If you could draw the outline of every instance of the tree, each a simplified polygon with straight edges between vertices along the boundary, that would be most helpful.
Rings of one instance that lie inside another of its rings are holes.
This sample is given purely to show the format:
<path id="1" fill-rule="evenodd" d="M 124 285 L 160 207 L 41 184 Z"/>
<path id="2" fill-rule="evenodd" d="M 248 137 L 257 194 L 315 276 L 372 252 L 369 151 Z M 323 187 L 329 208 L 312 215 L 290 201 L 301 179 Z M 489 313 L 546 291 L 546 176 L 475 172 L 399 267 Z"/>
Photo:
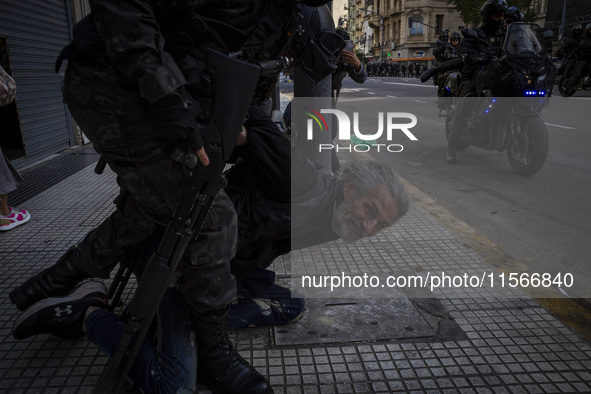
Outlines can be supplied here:
<path id="1" fill-rule="evenodd" d="M 466 24 L 479 24 L 481 20 L 479 11 L 484 2 L 483 0 L 447 0 L 448 4 L 453 5 L 460 14 L 461 17 Z M 535 19 L 535 13 L 530 8 L 532 0 L 511 0 L 509 4 L 511 6 L 518 6 L 526 16 L 526 20 L 531 21 Z"/>

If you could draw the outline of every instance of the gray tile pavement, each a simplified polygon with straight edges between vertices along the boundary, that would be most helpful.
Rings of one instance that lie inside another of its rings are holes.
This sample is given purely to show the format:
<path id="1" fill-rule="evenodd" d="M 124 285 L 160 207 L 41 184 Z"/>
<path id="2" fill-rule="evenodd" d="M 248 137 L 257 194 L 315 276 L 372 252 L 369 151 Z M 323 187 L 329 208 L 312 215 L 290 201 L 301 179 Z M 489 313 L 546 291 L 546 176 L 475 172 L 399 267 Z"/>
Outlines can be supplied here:
<path id="1" fill-rule="evenodd" d="M 412 323 L 395 325 L 396 315 L 378 313 L 375 308 L 359 306 L 357 312 L 367 324 L 349 328 L 354 335 L 344 335 L 337 343 L 326 337 L 324 343 L 306 336 L 308 327 L 328 302 L 326 298 L 309 300 L 309 310 L 300 322 L 284 327 L 262 327 L 235 331 L 232 335 L 241 354 L 270 379 L 277 393 L 550 393 L 591 392 L 591 346 L 568 327 L 523 293 L 507 293 L 503 298 L 497 294 L 463 289 L 436 300 L 408 297 L 404 292 L 382 302 L 394 303 L 403 300 L 407 306 L 400 306 L 399 313 L 418 314 L 422 317 Z M 108 360 L 96 347 L 85 339 L 73 341 L 42 335 L 20 341 L 13 340 L 11 329 L 18 312 L 7 299 L 8 291 L 32 274 L 52 264 L 72 244 L 78 241 L 112 211 L 117 189 L 113 173 L 97 176 L 90 165 L 19 205 L 32 213 L 30 223 L 0 235 L 0 340 L 0 393 L 90 393 Z M 471 266 L 480 271 L 493 269 L 474 250 L 464 247 L 460 239 L 419 204 L 413 203 L 407 216 L 397 226 L 382 233 L 375 240 L 348 248 L 339 245 L 326 245 L 277 260 L 275 266 L 281 280 L 289 282 L 295 257 L 312 256 L 313 268 L 341 269 L 343 260 L 348 272 L 421 272 L 442 270 L 461 270 Z M 392 325 L 388 338 L 365 340 L 362 330 L 369 330 L 374 325 Z M 279 340 L 280 330 L 302 330 L 298 345 Z M 407 330 L 413 324 L 426 332 L 419 337 L 410 335 Z"/>

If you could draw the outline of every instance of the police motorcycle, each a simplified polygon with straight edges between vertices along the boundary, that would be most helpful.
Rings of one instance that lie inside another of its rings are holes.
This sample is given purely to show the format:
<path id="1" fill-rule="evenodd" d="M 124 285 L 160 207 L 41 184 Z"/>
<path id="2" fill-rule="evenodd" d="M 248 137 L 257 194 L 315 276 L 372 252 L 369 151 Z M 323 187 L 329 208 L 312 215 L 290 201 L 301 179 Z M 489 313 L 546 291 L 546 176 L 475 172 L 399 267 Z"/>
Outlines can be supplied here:
<path id="1" fill-rule="evenodd" d="M 420 79 L 423 83 L 432 77 L 434 78 L 434 85 L 437 86 L 437 104 L 439 111 L 439 116 L 443 116 L 442 111 L 449 113 L 453 107 L 453 98 L 458 92 L 460 77 L 459 71 L 463 65 L 463 60 L 459 58 L 451 44 L 447 44 L 448 46 L 441 55 L 441 60 L 434 66 L 422 73 Z M 454 32 L 451 38 L 457 37 L 459 42 L 460 38 L 458 33 Z M 439 40 L 438 44 L 443 41 Z"/>
<path id="2" fill-rule="evenodd" d="M 567 88 L 571 77 L 573 76 L 575 67 L 571 67 L 569 72 L 564 74 L 560 76 L 557 82 L 559 93 L 564 97 L 569 97 L 573 95 L 576 91 L 583 90 L 587 91 L 591 90 L 591 72 L 584 76 L 580 81 L 574 88 L 570 89 Z"/>
<path id="3" fill-rule="evenodd" d="M 454 102 L 453 98 L 459 93 L 459 89 L 461 74 L 457 69 L 452 71 L 446 71 L 441 75 L 439 76 L 438 81 L 439 85 L 437 95 L 438 93 L 438 108 L 440 112 L 440 117 L 443 111 L 447 111 L 445 116 L 449 116 L 454 107 Z"/>
<path id="4" fill-rule="evenodd" d="M 462 59 L 457 55 L 455 46 L 450 43 L 444 54 L 445 61 L 438 67 L 443 71 L 438 77 L 435 83 L 438 87 L 437 96 L 438 94 L 438 107 L 440 116 L 442 116 L 442 111 L 445 110 L 447 114 L 453 109 L 452 105 L 453 101 L 451 98 L 458 94 L 461 76 L 459 71 L 463 65 Z M 451 40 L 461 41 L 460 33 L 454 32 L 451 36 Z"/>
<path id="5" fill-rule="evenodd" d="M 560 94 L 564 97 L 570 97 L 578 90 L 591 90 L 591 70 L 587 75 L 582 77 L 579 83 L 572 89 L 568 89 L 568 85 L 575 71 L 575 67 L 577 62 L 577 44 L 584 32 L 584 27 L 580 24 L 574 26 L 572 29 L 572 35 L 570 41 L 567 41 L 557 52 L 558 55 L 564 57 L 558 73 L 559 78 L 557 82 Z"/>
<path id="6" fill-rule="evenodd" d="M 556 72 L 546 48 L 538 25 L 521 22 L 515 22 L 508 26 L 500 57 L 494 57 L 490 63 L 474 74 L 476 92 L 473 97 L 455 98 L 446 120 L 446 135 L 449 140 L 452 124 L 451 120 L 453 111 L 460 110 L 457 106 L 458 100 L 467 100 L 466 105 L 467 126 L 463 130 L 460 144 L 457 150 L 465 150 L 469 145 L 488 150 L 506 151 L 509 163 L 516 173 L 523 176 L 533 175 L 541 169 L 546 159 L 549 145 L 548 131 L 540 115 L 542 109 L 547 105 L 552 92 L 553 81 Z M 463 34 L 477 34 L 474 30 L 466 29 Z"/>

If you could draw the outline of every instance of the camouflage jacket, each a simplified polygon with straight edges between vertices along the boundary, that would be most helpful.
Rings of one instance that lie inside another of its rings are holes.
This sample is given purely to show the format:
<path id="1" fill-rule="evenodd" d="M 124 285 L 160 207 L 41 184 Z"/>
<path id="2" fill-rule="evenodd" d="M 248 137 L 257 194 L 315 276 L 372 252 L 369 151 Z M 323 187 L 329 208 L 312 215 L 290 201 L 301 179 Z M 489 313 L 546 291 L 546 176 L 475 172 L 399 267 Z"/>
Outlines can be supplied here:
<path id="1" fill-rule="evenodd" d="M 202 59 L 205 48 L 211 48 L 227 53 L 241 51 L 245 45 L 252 47 L 245 60 L 274 59 L 285 47 L 287 36 L 285 26 L 292 15 L 295 5 L 295 1 L 210 0 L 90 0 L 91 13 L 74 27 L 74 38 L 67 58 L 113 66 L 121 80 L 136 83 L 141 97 L 153 103 L 186 84 L 191 77 L 183 68 L 187 55 L 197 60 Z M 272 14 L 273 18 L 262 18 L 267 14 Z"/>

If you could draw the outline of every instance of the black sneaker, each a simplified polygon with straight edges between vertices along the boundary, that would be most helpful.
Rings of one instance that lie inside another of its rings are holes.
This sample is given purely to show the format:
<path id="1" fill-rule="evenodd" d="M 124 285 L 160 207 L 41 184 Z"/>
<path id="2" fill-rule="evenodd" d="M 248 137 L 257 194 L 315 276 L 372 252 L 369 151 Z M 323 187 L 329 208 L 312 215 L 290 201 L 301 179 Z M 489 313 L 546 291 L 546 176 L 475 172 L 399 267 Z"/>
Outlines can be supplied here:
<path id="1" fill-rule="evenodd" d="M 80 285 L 63 297 L 53 297 L 42 300 L 29 307 L 18 318 L 13 327 L 13 336 L 18 340 L 42 333 L 50 333 L 62 338 L 76 338 L 84 336 L 82 326 L 86 311 L 91 306 L 107 308 L 106 286 L 100 281 L 88 281 Z"/>

